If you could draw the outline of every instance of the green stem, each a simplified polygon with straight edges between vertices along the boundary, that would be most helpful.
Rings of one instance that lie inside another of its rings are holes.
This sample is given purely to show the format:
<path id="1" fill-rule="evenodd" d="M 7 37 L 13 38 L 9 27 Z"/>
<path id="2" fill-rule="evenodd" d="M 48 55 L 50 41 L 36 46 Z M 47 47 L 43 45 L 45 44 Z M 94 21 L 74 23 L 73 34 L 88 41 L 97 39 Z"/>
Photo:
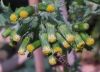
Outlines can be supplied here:
<path id="1" fill-rule="evenodd" d="M 11 31 L 10 27 L 9 29 L 8 27 L 2 34 L 3 37 L 6 37 L 10 35 Z"/>

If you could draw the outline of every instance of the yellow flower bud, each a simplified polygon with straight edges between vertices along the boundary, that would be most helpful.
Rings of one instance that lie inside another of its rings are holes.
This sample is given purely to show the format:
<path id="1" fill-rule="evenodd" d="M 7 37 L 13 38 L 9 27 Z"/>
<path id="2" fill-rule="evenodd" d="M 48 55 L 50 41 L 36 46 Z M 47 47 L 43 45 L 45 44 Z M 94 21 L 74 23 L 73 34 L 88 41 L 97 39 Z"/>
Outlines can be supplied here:
<path id="1" fill-rule="evenodd" d="M 19 15 L 20 15 L 21 18 L 25 18 L 29 16 L 27 15 L 29 15 L 27 11 L 23 10 L 22 10 Z"/>
<path id="2" fill-rule="evenodd" d="M 57 62 L 55 57 L 54 56 L 50 56 L 49 59 L 49 64 L 51 65 L 55 65 Z"/>
<path id="3" fill-rule="evenodd" d="M 75 41 L 75 37 L 74 36 L 70 34 L 71 35 L 67 35 L 66 38 L 66 40 L 70 43 L 74 42 Z"/>
<path id="4" fill-rule="evenodd" d="M 54 12 L 55 10 L 55 6 L 51 4 L 49 6 L 48 4 L 46 11 L 49 12 Z"/>
<path id="5" fill-rule="evenodd" d="M 44 55 L 47 55 L 51 53 L 51 48 L 47 46 L 43 47 L 42 51 Z"/>
<path id="6" fill-rule="evenodd" d="M 54 49 L 53 47 L 54 53 L 59 52 L 57 53 L 62 53 L 62 48 L 59 47 L 55 47 Z"/>
<path id="7" fill-rule="evenodd" d="M 64 41 L 63 44 L 64 48 L 69 48 L 70 46 L 67 41 Z"/>
<path id="8" fill-rule="evenodd" d="M 95 41 L 93 38 L 89 37 L 88 39 L 87 37 L 86 43 L 89 47 L 90 46 L 94 45 Z"/>
<path id="9" fill-rule="evenodd" d="M 14 13 L 10 15 L 10 21 L 12 22 L 16 22 L 18 18 L 16 14 Z"/>
<path id="10" fill-rule="evenodd" d="M 27 49 L 30 53 L 31 52 L 34 50 L 34 46 L 32 44 L 28 44 L 30 45 L 27 45 Z"/>
<path id="11" fill-rule="evenodd" d="M 78 50 L 79 49 L 80 49 L 84 48 L 85 44 L 85 42 L 83 41 L 81 42 L 77 45 Z"/>
<path id="12" fill-rule="evenodd" d="M 16 34 L 13 36 L 13 41 L 19 42 L 20 40 L 20 36 Z"/>
<path id="13" fill-rule="evenodd" d="M 56 41 L 56 36 L 52 34 L 53 35 L 48 35 L 48 40 L 51 44 L 52 43 Z"/>

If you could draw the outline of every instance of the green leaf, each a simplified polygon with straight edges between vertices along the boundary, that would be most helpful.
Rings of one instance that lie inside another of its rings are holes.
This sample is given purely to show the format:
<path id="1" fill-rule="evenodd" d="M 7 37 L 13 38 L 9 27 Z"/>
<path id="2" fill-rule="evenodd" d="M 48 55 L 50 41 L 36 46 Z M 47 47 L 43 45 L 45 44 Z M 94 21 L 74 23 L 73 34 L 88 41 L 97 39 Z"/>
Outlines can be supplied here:
<path id="1" fill-rule="evenodd" d="M 0 14 L 0 27 L 3 26 L 5 26 L 5 21 L 6 23 L 7 18 L 5 18 L 3 14 Z"/>

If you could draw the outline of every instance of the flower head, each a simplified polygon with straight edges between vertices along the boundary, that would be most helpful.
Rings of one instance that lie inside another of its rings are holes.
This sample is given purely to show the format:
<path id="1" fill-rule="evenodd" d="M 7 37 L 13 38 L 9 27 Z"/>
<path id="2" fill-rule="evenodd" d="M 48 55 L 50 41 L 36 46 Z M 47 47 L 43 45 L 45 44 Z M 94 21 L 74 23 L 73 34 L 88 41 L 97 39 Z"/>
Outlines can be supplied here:
<path id="1" fill-rule="evenodd" d="M 67 35 L 66 38 L 66 39 L 69 43 L 73 43 L 71 42 L 75 41 L 75 37 L 74 36 L 70 34 L 71 35 Z"/>
<path id="2" fill-rule="evenodd" d="M 47 7 L 46 11 L 49 12 L 54 12 L 55 10 L 55 6 L 51 4 L 50 3 Z"/>
<path id="3" fill-rule="evenodd" d="M 49 59 L 49 64 L 51 65 L 55 65 L 57 62 L 55 57 L 54 56 L 50 56 Z"/>
<path id="4" fill-rule="evenodd" d="M 61 53 L 62 55 L 62 49 L 60 47 L 57 47 L 53 48 L 54 52 L 57 53 Z"/>
<path id="5" fill-rule="evenodd" d="M 86 43 L 89 47 L 90 46 L 94 45 L 95 41 L 93 38 L 89 37 L 88 39 L 87 37 Z"/>
<path id="6" fill-rule="evenodd" d="M 56 41 L 56 36 L 52 34 L 53 35 L 48 35 L 48 41 L 52 43 Z"/>
<path id="7" fill-rule="evenodd" d="M 32 44 L 28 44 L 30 45 L 27 45 L 27 49 L 30 53 L 31 52 L 34 50 L 34 46 Z"/>
<path id="8" fill-rule="evenodd" d="M 20 40 L 20 36 L 16 34 L 16 35 L 13 36 L 13 40 L 17 42 L 21 41 Z"/>
<path id="9" fill-rule="evenodd" d="M 51 48 L 47 46 L 44 46 L 42 50 L 43 54 L 46 55 L 50 54 L 51 52 Z"/>
<path id="10" fill-rule="evenodd" d="M 12 22 L 16 22 L 18 18 L 18 16 L 14 13 L 10 15 L 10 21 Z"/>
<path id="11" fill-rule="evenodd" d="M 23 10 L 22 10 L 19 15 L 20 15 L 21 18 L 25 18 L 29 16 L 27 15 L 29 15 L 27 11 Z"/>
<path id="12" fill-rule="evenodd" d="M 64 41 L 63 44 L 64 48 L 69 48 L 70 46 L 67 41 Z"/>

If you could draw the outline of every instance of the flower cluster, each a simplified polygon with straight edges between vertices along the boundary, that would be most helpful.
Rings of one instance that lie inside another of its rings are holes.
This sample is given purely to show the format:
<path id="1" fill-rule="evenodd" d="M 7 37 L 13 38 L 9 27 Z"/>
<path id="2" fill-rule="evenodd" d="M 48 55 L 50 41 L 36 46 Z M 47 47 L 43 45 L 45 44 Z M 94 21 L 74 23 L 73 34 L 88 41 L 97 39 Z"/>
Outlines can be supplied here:
<path id="1" fill-rule="evenodd" d="M 82 51 L 84 48 L 91 47 L 93 46 L 95 42 L 94 38 L 93 38 L 88 34 L 84 31 L 88 30 L 89 26 L 89 24 L 85 21 L 81 21 L 69 22 L 73 24 L 71 25 L 67 24 L 61 19 L 56 18 L 59 16 L 59 7 L 55 7 L 57 6 L 53 3 L 47 4 L 42 2 L 40 3 L 39 3 L 37 8 L 38 12 L 37 14 L 35 11 L 35 6 L 30 6 L 17 8 L 10 16 L 10 20 L 11 24 L 14 23 L 16 24 L 12 27 L 10 27 L 6 28 L 2 35 L 5 37 L 6 37 L 10 36 L 11 40 L 11 41 L 10 45 L 13 46 L 18 44 L 19 42 L 20 44 L 20 46 L 18 50 L 18 54 L 24 54 L 28 51 L 30 53 L 34 51 L 36 49 L 40 47 L 42 48 L 42 53 L 48 57 L 48 62 L 52 65 L 56 65 L 58 60 L 57 61 L 57 57 L 54 55 L 57 53 L 64 55 L 64 52 L 67 50 L 72 49 L 76 51 Z M 74 17 L 72 15 L 74 14 L 71 14 L 72 20 L 74 21 Z M 61 14 L 60 17 L 62 18 Z M 62 61 L 62 58 L 61 59 Z"/>

